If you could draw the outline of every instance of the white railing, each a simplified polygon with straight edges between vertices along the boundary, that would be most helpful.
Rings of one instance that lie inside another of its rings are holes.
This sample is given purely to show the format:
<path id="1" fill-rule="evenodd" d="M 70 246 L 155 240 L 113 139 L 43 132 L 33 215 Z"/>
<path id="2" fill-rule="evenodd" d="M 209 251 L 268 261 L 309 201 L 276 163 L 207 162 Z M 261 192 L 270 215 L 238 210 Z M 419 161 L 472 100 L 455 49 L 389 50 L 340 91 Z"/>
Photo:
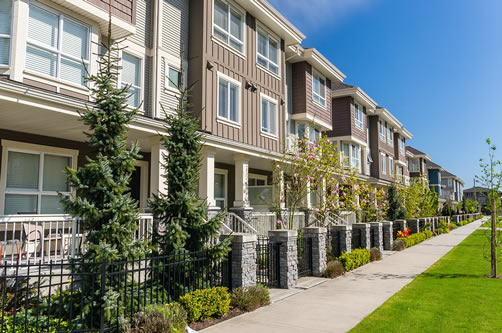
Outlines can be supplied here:
<path id="1" fill-rule="evenodd" d="M 5 216 L 0 216 L 0 264 L 4 262 L 27 264 L 29 262 L 34 262 L 63 261 L 77 257 L 85 251 L 85 234 L 82 230 L 78 219 L 73 218 L 68 215 L 7 215 Z M 153 216 L 148 214 L 141 214 L 138 223 L 138 229 L 135 234 L 135 239 L 151 239 L 153 227 Z"/>
<path id="2" fill-rule="evenodd" d="M 244 233 L 257 234 L 257 230 L 251 225 L 246 221 L 239 216 L 234 213 L 230 212 L 227 212 L 224 219 L 224 223 L 232 232 L 239 233 Z"/>

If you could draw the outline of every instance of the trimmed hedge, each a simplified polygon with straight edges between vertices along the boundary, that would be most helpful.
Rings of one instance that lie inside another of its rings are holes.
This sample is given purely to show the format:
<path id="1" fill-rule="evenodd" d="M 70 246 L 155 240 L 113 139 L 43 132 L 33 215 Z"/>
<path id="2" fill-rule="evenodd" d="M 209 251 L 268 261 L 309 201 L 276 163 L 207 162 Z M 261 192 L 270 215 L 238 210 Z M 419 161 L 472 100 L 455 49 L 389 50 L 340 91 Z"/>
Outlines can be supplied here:
<path id="1" fill-rule="evenodd" d="M 187 313 L 187 319 L 189 323 L 206 319 L 218 318 L 224 315 L 229 311 L 231 299 L 227 288 L 223 287 L 217 287 L 213 288 L 196 290 L 179 298 L 179 302 L 183 307 Z"/>
<path id="2" fill-rule="evenodd" d="M 270 304 L 270 297 L 268 288 L 260 284 L 253 286 L 243 287 L 237 288 L 232 291 L 231 298 L 231 306 L 239 309 L 246 312 L 252 311 L 260 307 Z"/>
<path id="3" fill-rule="evenodd" d="M 356 249 L 349 253 L 344 252 L 340 255 L 338 259 L 342 264 L 345 270 L 345 271 L 349 271 L 361 266 L 370 262 L 370 249 Z"/>
<path id="4" fill-rule="evenodd" d="M 413 234 L 408 237 L 400 238 L 398 239 L 403 241 L 406 248 L 407 248 L 422 242 L 429 238 L 433 236 L 432 232 L 428 230 L 423 231 L 425 232 L 421 232 Z"/>
<path id="5" fill-rule="evenodd" d="M 151 305 L 146 307 L 144 311 L 135 314 L 131 322 L 126 324 L 123 328 L 124 333 L 142 333 L 146 332 L 153 333 L 184 333 L 186 328 L 186 313 L 182 306 L 178 303 L 174 302 L 166 305 Z"/>

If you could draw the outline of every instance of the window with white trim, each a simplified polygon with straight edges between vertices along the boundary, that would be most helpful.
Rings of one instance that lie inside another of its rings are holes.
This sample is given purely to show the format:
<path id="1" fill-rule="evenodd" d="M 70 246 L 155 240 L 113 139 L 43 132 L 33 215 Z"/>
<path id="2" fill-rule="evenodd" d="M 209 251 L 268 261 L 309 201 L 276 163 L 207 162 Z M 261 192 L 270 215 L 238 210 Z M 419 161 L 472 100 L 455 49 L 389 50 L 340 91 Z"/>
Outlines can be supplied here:
<path id="1" fill-rule="evenodd" d="M 379 120 L 379 136 L 380 140 L 385 142 L 386 128 L 384 122 L 381 120 Z"/>
<path id="2" fill-rule="evenodd" d="M 244 52 L 244 21 L 245 15 L 227 2 L 223 0 L 214 0 L 214 13 L 213 30 L 215 37 L 232 47 L 240 52 Z"/>
<path id="3" fill-rule="evenodd" d="M 303 139 L 305 137 L 306 131 L 306 125 L 303 123 L 299 123 L 297 126 L 297 131 L 298 137 L 299 139 Z"/>
<path id="4" fill-rule="evenodd" d="M 419 164 L 419 160 L 417 159 L 409 159 L 408 163 L 408 167 L 410 172 L 418 172 L 420 171 Z"/>
<path id="5" fill-rule="evenodd" d="M 225 172 L 220 172 L 216 171 L 214 177 L 214 198 L 216 202 L 216 206 L 223 210 L 226 208 L 227 194 L 226 183 L 227 185 L 227 173 Z"/>
<path id="6" fill-rule="evenodd" d="M 391 127 L 388 127 L 387 130 L 387 142 L 389 145 L 393 145 L 393 131 Z"/>
<path id="7" fill-rule="evenodd" d="M 168 71 L 167 82 L 168 80 L 168 87 L 177 90 L 181 85 L 181 71 L 175 67 L 169 66 Z"/>
<path id="8" fill-rule="evenodd" d="M 313 85 L 312 83 L 313 101 L 323 106 L 327 105 L 326 104 L 326 79 L 318 73 L 315 71 L 313 71 L 312 75 Z"/>
<path id="9" fill-rule="evenodd" d="M 12 0 L 0 0 L 0 65 L 8 65 L 10 61 L 10 44 L 11 36 L 12 14 Z"/>
<path id="10" fill-rule="evenodd" d="M 349 167 L 350 165 L 350 145 L 348 144 L 342 143 L 342 155 L 343 163 L 345 167 Z"/>
<path id="11" fill-rule="evenodd" d="M 403 138 L 399 138 L 399 150 L 401 154 L 404 154 L 405 148 L 405 139 Z"/>
<path id="12" fill-rule="evenodd" d="M 128 92 L 129 96 L 127 101 L 129 105 L 136 108 L 140 106 L 141 100 L 142 91 L 141 84 L 141 74 L 142 60 L 139 58 L 129 54 L 123 51 L 122 56 L 121 88 L 129 85 L 129 90 Z"/>
<path id="13" fill-rule="evenodd" d="M 266 175 L 250 174 L 248 176 L 248 181 L 249 201 L 252 206 L 261 206 L 268 205 L 273 199 L 272 192 L 273 194 L 273 189 L 272 185 L 268 185 L 268 180 Z"/>
<path id="14" fill-rule="evenodd" d="M 271 100 L 273 99 L 267 98 L 264 94 L 261 97 L 261 120 L 262 124 L 261 128 L 262 132 L 276 136 L 277 134 L 277 115 L 278 117 L 277 108 L 277 101 Z"/>
<path id="15" fill-rule="evenodd" d="M 363 127 L 363 119 L 364 115 L 362 106 L 356 103 L 354 104 L 355 108 L 355 126 L 358 128 L 362 129 Z"/>
<path id="16" fill-rule="evenodd" d="M 382 174 L 384 175 L 386 174 L 387 166 L 386 155 L 383 153 L 381 153 L 381 166 Z"/>
<path id="17" fill-rule="evenodd" d="M 82 24 L 71 18 L 55 12 L 47 10 L 31 2 L 29 6 L 28 33 L 27 40 L 26 61 L 25 65 L 26 69 L 81 85 L 85 85 L 85 71 L 84 64 L 89 67 L 90 29 L 87 25 Z"/>
<path id="18" fill-rule="evenodd" d="M 72 167 L 72 156 L 41 152 L 35 152 L 12 149 L 8 149 L 7 154 L 6 186 L 4 200 L 4 209 L 3 211 L 5 215 L 18 214 L 63 214 L 64 210 L 59 198 L 58 192 L 64 195 L 70 195 L 71 189 L 67 182 L 65 173 L 66 167 Z"/>
<path id="19" fill-rule="evenodd" d="M 321 137 L 321 133 L 320 130 L 312 126 L 309 126 L 309 139 L 310 143 L 319 143 Z"/>
<path id="20" fill-rule="evenodd" d="M 280 42 L 262 29 L 257 27 L 257 63 L 262 66 L 266 68 L 275 74 L 279 74 L 279 54 Z"/>
<path id="21" fill-rule="evenodd" d="M 222 119 L 230 121 L 236 123 L 240 122 L 239 116 L 240 110 L 240 101 L 241 87 L 240 83 L 233 80 L 220 74 L 218 77 L 218 117 Z"/>
<path id="22" fill-rule="evenodd" d="M 389 162 L 389 175 L 392 176 L 393 176 L 394 165 L 393 158 L 389 156 L 388 158 Z"/>
<path id="23" fill-rule="evenodd" d="M 356 145 L 352 145 L 351 165 L 353 169 L 354 168 L 355 168 L 359 169 L 360 165 L 360 156 L 361 152 L 360 151 L 360 147 Z"/>

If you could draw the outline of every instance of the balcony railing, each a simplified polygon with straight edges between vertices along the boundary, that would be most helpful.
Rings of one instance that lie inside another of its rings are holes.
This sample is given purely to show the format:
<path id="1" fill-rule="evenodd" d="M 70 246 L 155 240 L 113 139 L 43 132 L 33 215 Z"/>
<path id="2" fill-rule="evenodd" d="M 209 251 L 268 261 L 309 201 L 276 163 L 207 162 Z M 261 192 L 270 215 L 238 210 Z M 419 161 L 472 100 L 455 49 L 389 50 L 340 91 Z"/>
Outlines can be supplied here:
<path id="1" fill-rule="evenodd" d="M 86 234 L 81 230 L 79 220 L 67 215 L 7 215 L 5 216 L 0 216 L 0 262 L 21 263 L 36 262 L 63 261 L 77 257 L 86 251 L 84 246 Z M 135 234 L 135 239 L 151 239 L 153 224 L 153 216 L 149 214 L 141 214 L 138 223 L 138 228 Z"/>

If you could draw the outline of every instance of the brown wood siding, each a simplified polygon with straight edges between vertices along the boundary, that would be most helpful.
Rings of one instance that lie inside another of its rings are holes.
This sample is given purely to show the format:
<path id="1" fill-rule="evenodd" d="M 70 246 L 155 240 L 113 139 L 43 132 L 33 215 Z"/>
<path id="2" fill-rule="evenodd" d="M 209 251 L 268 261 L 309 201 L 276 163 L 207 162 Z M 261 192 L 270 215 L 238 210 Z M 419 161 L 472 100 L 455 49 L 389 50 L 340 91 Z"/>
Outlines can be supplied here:
<path id="1" fill-rule="evenodd" d="M 306 112 L 314 116 L 314 119 L 318 119 L 328 124 L 332 124 L 331 113 L 331 106 L 332 102 L 331 97 L 331 81 L 328 79 L 326 79 L 326 88 L 325 95 L 326 103 L 325 108 L 313 101 L 313 93 L 312 89 L 313 81 L 312 82 L 313 69 L 311 65 L 307 63 L 306 70 L 306 105 L 307 109 Z"/>
<path id="2" fill-rule="evenodd" d="M 380 158 L 379 144 L 378 129 L 378 116 L 371 116 L 367 118 L 369 122 L 370 142 L 370 148 L 371 154 L 373 161 L 370 168 L 370 173 L 372 177 L 376 178 L 380 178 L 380 174 L 381 172 L 380 167 L 381 163 Z"/>
<path id="3" fill-rule="evenodd" d="M 94 5 L 99 7 L 108 12 L 109 8 L 109 1 L 111 1 L 112 14 L 124 20 L 129 23 L 134 24 L 136 23 L 136 0 L 85 0 Z"/>
<path id="4" fill-rule="evenodd" d="M 334 98 L 332 101 L 332 131 L 327 132 L 328 137 L 347 136 L 351 135 L 351 124 L 352 120 L 351 111 L 352 99 L 349 95 L 348 97 Z"/>
<path id="5" fill-rule="evenodd" d="M 283 125 L 285 121 L 284 114 L 285 110 L 281 103 L 284 98 L 284 83 L 285 77 L 284 54 L 284 44 L 281 40 L 280 65 L 281 79 L 260 68 L 256 63 L 256 19 L 247 13 L 245 23 L 245 56 L 240 56 L 212 39 L 212 19 L 213 1 L 192 0 L 190 4 L 190 11 L 189 74 L 189 83 L 199 82 L 194 89 L 191 100 L 194 112 L 200 113 L 201 129 L 215 135 L 235 141 L 274 151 L 280 151 L 285 137 Z M 217 72 L 219 72 L 241 82 L 241 111 L 240 128 L 236 128 L 217 121 Z M 261 109 L 260 92 L 278 101 L 278 120 L 277 125 L 278 139 L 274 139 L 261 135 Z M 246 80 L 256 85 L 258 89 L 255 93 L 245 89 Z M 212 64 L 212 69 L 207 68 L 208 62 Z"/>
<path id="6" fill-rule="evenodd" d="M 306 71 L 307 63 L 305 62 L 298 63 L 292 64 L 292 114 L 298 114 L 305 113 L 307 109 L 306 100 L 307 102 Z"/>

